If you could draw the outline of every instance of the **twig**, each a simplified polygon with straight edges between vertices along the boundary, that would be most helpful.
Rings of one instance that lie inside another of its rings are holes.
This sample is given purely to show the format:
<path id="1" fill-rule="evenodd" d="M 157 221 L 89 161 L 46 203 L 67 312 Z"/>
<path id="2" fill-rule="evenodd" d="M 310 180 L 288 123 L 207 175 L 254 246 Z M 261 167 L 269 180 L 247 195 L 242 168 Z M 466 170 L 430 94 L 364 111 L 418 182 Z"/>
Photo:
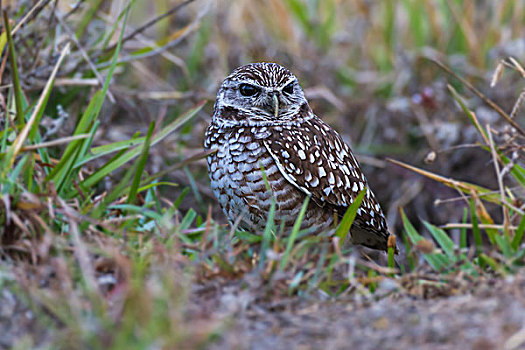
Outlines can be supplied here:
<path id="1" fill-rule="evenodd" d="M 142 54 L 134 55 L 129 55 L 122 58 L 117 61 L 117 64 L 125 63 L 141 59 L 155 56 L 160 54 L 164 52 L 170 48 L 178 44 L 188 36 L 191 32 L 197 28 L 197 22 L 195 22 L 186 28 L 185 32 L 173 40 L 164 45 L 157 48 L 153 50 L 146 52 Z M 98 65 L 99 68 L 105 68 L 111 65 L 111 62 L 105 62 Z"/>
<path id="2" fill-rule="evenodd" d="M 428 58 L 433 62 L 439 67 L 449 74 L 458 80 L 480 98 L 493 109 L 504 118 L 521 134 L 525 136 L 525 133 L 517 123 L 504 111 L 495 103 L 488 98 L 482 93 L 478 90 L 469 82 L 465 79 L 461 77 L 454 72 L 448 67 L 439 61 L 432 58 Z"/>
<path id="3" fill-rule="evenodd" d="M 52 141 L 44 142 L 38 144 L 26 146 L 21 148 L 20 152 L 35 150 L 37 149 L 51 147 L 66 143 L 68 143 L 75 140 L 88 138 L 92 135 L 90 134 L 80 134 L 72 136 L 71 136 L 58 139 Z"/>
<path id="4" fill-rule="evenodd" d="M 448 147 L 436 150 L 434 151 L 437 153 L 443 153 L 453 151 L 458 149 L 469 148 L 478 148 L 482 147 L 482 145 L 478 143 L 473 143 L 475 144 L 462 144 Z"/>
<path id="5" fill-rule="evenodd" d="M 213 150 L 201 151 L 186 158 L 180 162 L 171 166 L 168 168 L 158 172 L 148 177 L 143 181 L 148 183 L 153 181 L 161 177 L 174 171 L 184 167 L 200 159 L 206 158 L 208 156 L 217 152 L 218 152 L 218 149 L 211 149 Z"/>
<path id="6" fill-rule="evenodd" d="M 511 67 L 516 70 L 521 74 L 524 79 L 525 77 L 525 69 L 521 66 L 517 60 L 512 57 L 508 57 L 508 60 L 512 63 Z"/>
<path id="7" fill-rule="evenodd" d="M 525 87 L 520 94 L 511 112 L 510 116 L 513 120 L 515 118 L 519 111 L 522 105 L 525 100 Z"/>
<path id="8" fill-rule="evenodd" d="M 508 67 L 512 69 L 516 70 L 521 74 L 524 79 L 525 77 L 525 70 L 512 56 L 507 58 L 510 62 L 510 63 L 503 59 L 499 62 L 494 73 L 490 86 L 493 87 L 496 85 L 503 72 L 505 67 Z M 510 114 L 510 118 L 513 119 L 515 118 L 521 107 L 521 106 L 525 100 L 525 87 L 521 92 L 517 100 L 514 105 L 512 110 Z"/>
<path id="9" fill-rule="evenodd" d="M 143 215 L 139 214 L 133 214 L 135 215 L 130 215 L 118 217 L 108 218 L 104 220 L 104 223 L 108 224 L 112 224 L 114 223 L 118 224 L 130 220 L 140 219 L 143 218 Z"/>
<path id="10" fill-rule="evenodd" d="M 523 327 L 507 339 L 503 347 L 504 350 L 512 350 L 519 349 L 524 343 L 525 345 L 525 327 Z"/>
<path id="11" fill-rule="evenodd" d="M 37 9 L 40 10 L 44 8 L 51 0 L 41 0 L 36 4 L 35 4 L 27 14 L 20 20 L 18 24 L 17 23 L 13 29 L 12 28 L 11 34 L 13 35 L 27 22 L 34 18 L 38 13 L 35 13 Z"/>
<path id="12" fill-rule="evenodd" d="M 3 211 L 5 219 L 4 220 L 4 225 L 8 226 L 11 222 L 11 201 L 9 193 L 5 193 L 1 195 L 1 200 L 3 204 Z"/>
<path id="13" fill-rule="evenodd" d="M 183 99 L 195 97 L 193 92 L 168 91 L 145 91 L 137 90 L 131 91 L 127 91 L 117 91 L 121 93 L 121 94 L 135 97 L 139 99 L 156 100 L 166 100 L 170 101 L 178 99 Z"/>
<path id="14" fill-rule="evenodd" d="M 187 0 L 177 5 L 176 5 L 166 12 L 162 14 L 147 22 L 143 25 L 122 39 L 122 44 L 131 39 L 138 34 L 142 32 L 156 23 L 161 20 L 174 14 L 182 8 L 196 0 Z M 110 51 L 115 48 L 117 44 L 109 45 L 104 51 Z"/>
<path id="15" fill-rule="evenodd" d="M 503 73 L 505 66 L 506 61 L 503 59 L 499 61 L 493 74 L 490 85 L 491 88 L 495 86 L 497 86 L 496 85 L 500 78 Z"/>
<path id="16" fill-rule="evenodd" d="M 455 202 L 471 198 L 471 196 L 464 193 L 460 193 L 463 195 L 460 197 L 455 197 L 442 199 L 438 199 L 434 200 L 434 205 L 436 206 L 452 202 Z M 482 199 L 487 196 L 499 193 L 499 188 L 498 190 L 490 191 L 483 193 L 478 194 L 478 197 Z M 513 186 L 515 187 L 507 188 L 509 190 L 516 190 L 522 188 L 519 186 Z"/>
<path id="17" fill-rule="evenodd" d="M 95 78 L 85 78 L 87 79 L 79 78 L 56 78 L 54 85 L 55 87 L 64 86 L 99 86 L 99 80 Z M 45 82 L 39 80 L 26 89 L 26 91 L 30 91 L 39 90 L 45 86 Z M 9 88 L 13 85 L 9 84 L 0 86 L 0 90 Z M 116 88 L 113 88 L 113 92 L 115 92 Z"/>
<path id="18" fill-rule="evenodd" d="M 89 79 L 73 78 L 57 78 L 54 85 L 57 86 L 95 86 L 99 85 L 99 80 L 93 78 Z"/>
<path id="19" fill-rule="evenodd" d="M 459 193 L 470 191 L 480 192 L 471 184 L 465 183 L 457 180 L 439 175 L 433 173 L 410 165 L 387 157 L 386 161 L 387 161 L 419 174 L 441 183 L 445 185 L 456 189 Z M 506 200 L 501 203 L 507 206 L 511 209 L 517 212 L 521 215 L 525 215 L 525 212 Z M 480 197 L 484 195 L 485 196 L 493 191 L 489 191 L 485 193 L 477 193 Z M 497 200 L 500 201 L 500 199 Z"/>
<path id="20" fill-rule="evenodd" d="M 489 142 L 489 146 L 491 151 L 493 162 L 496 173 L 497 180 L 502 203 L 505 202 L 505 192 L 504 188 L 502 175 L 500 171 L 499 163 L 499 159 L 494 143 L 490 126 L 487 123 L 486 128 Z M 505 205 L 502 205 L 503 216 L 504 222 L 504 226 L 507 231 L 510 221 L 510 217 L 508 209 Z"/>
<path id="21" fill-rule="evenodd" d="M 366 164 L 374 167 L 381 168 L 385 168 L 387 163 L 383 160 L 374 157 L 361 154 L 356 156 L 360 164 Z"/>
<path id="22" fill-rule="evenodd" d="M 473 224 L 465 223 L 448 223 L 439 227 L 442 228 L 447 229 L 458 228 L 464 228 L 471 229 L 473 226 Z M 504 225 L 494 224 L 479 224 L 478 222 L 478 227 L 482 229 L 504 229 L 505 227 Z M 509 226 L 508 229 L 516 230 L 518 228 L 515 226 Z"/>
<path id="23" fill-rule="evenodd" d="M 63 19 L 65 20 L 70 16 L 76 12 L 80 7 L 81 9 L 81 4 L 86 1 L 84 0 L 78 0 L 74 5 L 73 3 L 73 8 L 67 13 L 64 15 Z"/>
<path id="24" fill-rule="evenodd" d="M 92 62 L 87 53 L 76 37 L 76 35 L 55 11 L 55 16 L 59 22 L 63 27 L 68 35 L 75 44 L 81 53 L 81 54 L 95 75 L 99 82 L 100 87 L 103 87 L 105 83 L 104 79 L 98 71 L 94 63 Z M 114 103 L 116 102 L 115 98 L 108 88 L 108 96 L 111 102 Z"/>
<path id="25" fill-rule="evenodd" d="M 186 62 L 181 58 L 168 51 L 160 52 L 161 57 L 165 58 L 167 60 L 180 68 L 186 78 L 189 78 L 190 74 L 186 65 Z M 143 44 L 151 46 L 153 48 L 159 48 L 156 42 L 145 37 L 142 34 L 137 37 L 137 41 Z M 141 49 L 145 47 L 142 45 L 139 48 Z"/>

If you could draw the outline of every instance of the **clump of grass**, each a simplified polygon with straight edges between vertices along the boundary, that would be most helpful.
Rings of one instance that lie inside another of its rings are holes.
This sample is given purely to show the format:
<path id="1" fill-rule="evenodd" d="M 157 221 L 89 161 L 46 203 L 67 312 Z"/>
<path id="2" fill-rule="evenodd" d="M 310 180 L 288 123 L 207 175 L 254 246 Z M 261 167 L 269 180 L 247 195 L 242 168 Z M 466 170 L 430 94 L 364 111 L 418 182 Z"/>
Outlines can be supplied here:
<path id="1" fill-rule="evenodd" d="M 423 256 L 433 270 L 439 273 L 454 273 L 460 270 L 474 276 L 486 273 L 501 275 L 516 273 L 525 263 L 525 252 L 523 240 L 525 225 L 525 219 L 522 195 L 525 184 L 525 170 L 519 162 L 520 158 L 519 152 L 523 149 L 522 141 L 525 134 L 518 124 L 498 106 L 476 89 L 445 67 L 447 71 L 462 81 L 507 121 L 512 127 L 504 127 L 497 130 L 489 125 L 482 126 L 475 113 L 467 107 L 463 97 L 449 84 L 449 90 L 469 120 L 478 132 L 481 140 L 477 145 L 486 151 L 492 160 L 499 189 L 493 190 L 477 185 L 441 176 L 393 160 L 393 162 L 457 190 L 465 204 L 464 223 L 450 223 L 444 226 L 445 229 L 462 228 L 459 244 L 454 242 L 444 230 L 427 222 L 423 223 L 438 246 L 435 247 L 417 232 L 401 210 L 401 215 L 407 236 L 412 244 L 406 247 L 425 247 Z M 484 203 L 494 203 L 501 211 L 502 222 L 498 224 L 488 212 Z M 525 76 L 523 69 L 513 58 L 508 65 Z M 513 112 L 519 109 L 521 94 L 513 108 Z M 467 228 L 473 243 L 467 247 Z M 494 85 L 502 71 L 497 71 L 492 83 Z M 495 142 L 496 136 L 500 141 L 500 145 Z M 409 256 L 414 252 L 408 251 Z"/>
<path id="2" fill-rule="evenodd" d="M 218 325 L 208 320 L 197 321 L 200 327 L 194 327 L 186 319 L 185 311 L 189 296 L 192 264 L 180 253 L 180 246 L 172 243 L 172 234 L 183 236 L 195 217 L 183 221 L 174 228 L 177 206 L 167 207 L 161 203 L 157 188 L 168 183 L 159 181 L 160 174 L 148 175 L 146 168 L 150 149 L 181 127 L 196 115 L 204 103 L 199 103 L 170 123 L 158 128 L 152 122 L 145 136 L 138 134 L 130 139 L 94 147 L 93 142 L 100 123 L 101 111 L 115 72 L 130 8 L 126 6 L 115 25 L 120 23 L 119 38 L 112 52 L 103 87 L 94 93 L 79 118 L 72 135 L 44 142 L 39 123 L 46 110 L 58 73 L 71 54 L 71 43 L 64 45 L 44 88 L 35 101 L 24 93 L 19 83 L 15 38 L 8 34 L 6 40 L 9 51 L 10 74 L 14 82 L 5 105 L 16 107 L 13 114 L 8 113 L 0 137 L 0 190 L 1 194 L 0 249 L 3 261 L 2 269 L 16 269 L 16 280 L 1 282 L 31 307 L 40 326 L 48 328 L 50 345 L 57 348 L 88 347 L 144 348 L 153 344 L 176 349 L 181 344 L 199 346 L 207 342 Z M 101 193 L 100 182 L 109 176 L 118 176 L 115 185 Z M 85 165 L 98 159 L 102 162 L 98 168 L 88 171 Z M 32 346 L 37 346 L 38 339 L 23 339 Z M 65 149 L 57 153 L 54 147 L 66 144 Z M 10 34 L 9 22 L 5 16 L 5 27 Z M 172 166 L 181 167 L 188 163 L 181 162 Z"/>

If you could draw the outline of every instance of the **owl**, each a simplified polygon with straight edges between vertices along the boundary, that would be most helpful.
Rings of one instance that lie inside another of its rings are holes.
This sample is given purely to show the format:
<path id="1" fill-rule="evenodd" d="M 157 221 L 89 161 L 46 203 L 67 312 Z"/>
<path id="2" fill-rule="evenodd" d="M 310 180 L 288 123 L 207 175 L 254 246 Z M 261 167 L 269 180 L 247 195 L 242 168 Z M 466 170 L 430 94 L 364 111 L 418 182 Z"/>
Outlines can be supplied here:
<path id="1" fill-rule="evenodd" d="M 206 157 L 212 189 L 229 222 L 237 222 L 242 229 L 256 234 L 264 231 L 272 201 L 275 202 L 275 225 L 289 232 L 293 226 L 306 198 L 310 198 L 301 226 L 318 233 L 332 230 L 361 191 L 366 189 L 365 196 L 350 230 L 350 243 L 386 251 L 389 234 L 384 214 L 350 148 L 336 131 L 314 114 L 307 101 L 296 77 L 287 69 L 275 63 L 253 63 L 236 68 L 222 83 L 217 94 L 211 122 L 205 133 L 204 149 L 217 151 Z"/>

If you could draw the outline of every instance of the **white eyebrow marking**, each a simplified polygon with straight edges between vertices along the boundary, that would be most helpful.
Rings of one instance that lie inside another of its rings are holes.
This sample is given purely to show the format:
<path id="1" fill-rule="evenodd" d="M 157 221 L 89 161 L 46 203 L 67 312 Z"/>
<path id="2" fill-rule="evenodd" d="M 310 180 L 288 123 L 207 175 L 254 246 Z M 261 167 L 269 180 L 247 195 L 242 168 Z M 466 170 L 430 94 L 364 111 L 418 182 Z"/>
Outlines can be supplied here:
<path id="1" fill-rule="evenodd" d="M 283 84 L 282 83 L 281 87 L 278 89 L 281 90 L 289 84 L 293 82 L 295 82 L 295 77 L 292 77 Z"/>

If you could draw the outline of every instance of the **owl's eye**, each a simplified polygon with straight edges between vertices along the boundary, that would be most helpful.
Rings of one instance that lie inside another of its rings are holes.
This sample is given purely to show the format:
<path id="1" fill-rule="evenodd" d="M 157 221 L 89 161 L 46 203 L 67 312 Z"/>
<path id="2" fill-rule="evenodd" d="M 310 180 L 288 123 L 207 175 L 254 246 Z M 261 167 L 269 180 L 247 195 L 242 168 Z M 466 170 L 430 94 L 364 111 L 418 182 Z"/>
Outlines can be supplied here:
<path id="1" fill-rule="evenodd" d="M 239 88 L 241 95 L 246 96 L 251 96 L 255 95 L 258 91 L 258 90 L 255 86 L 248 84 L 241 84 Z"/>
<path id="2" fill-rule="evenodd" d="M 294 90 L 294 84 L 293 82 L 287 85 L 283 88 L 283 91 L 288 94 L 292 94 Z"/>

